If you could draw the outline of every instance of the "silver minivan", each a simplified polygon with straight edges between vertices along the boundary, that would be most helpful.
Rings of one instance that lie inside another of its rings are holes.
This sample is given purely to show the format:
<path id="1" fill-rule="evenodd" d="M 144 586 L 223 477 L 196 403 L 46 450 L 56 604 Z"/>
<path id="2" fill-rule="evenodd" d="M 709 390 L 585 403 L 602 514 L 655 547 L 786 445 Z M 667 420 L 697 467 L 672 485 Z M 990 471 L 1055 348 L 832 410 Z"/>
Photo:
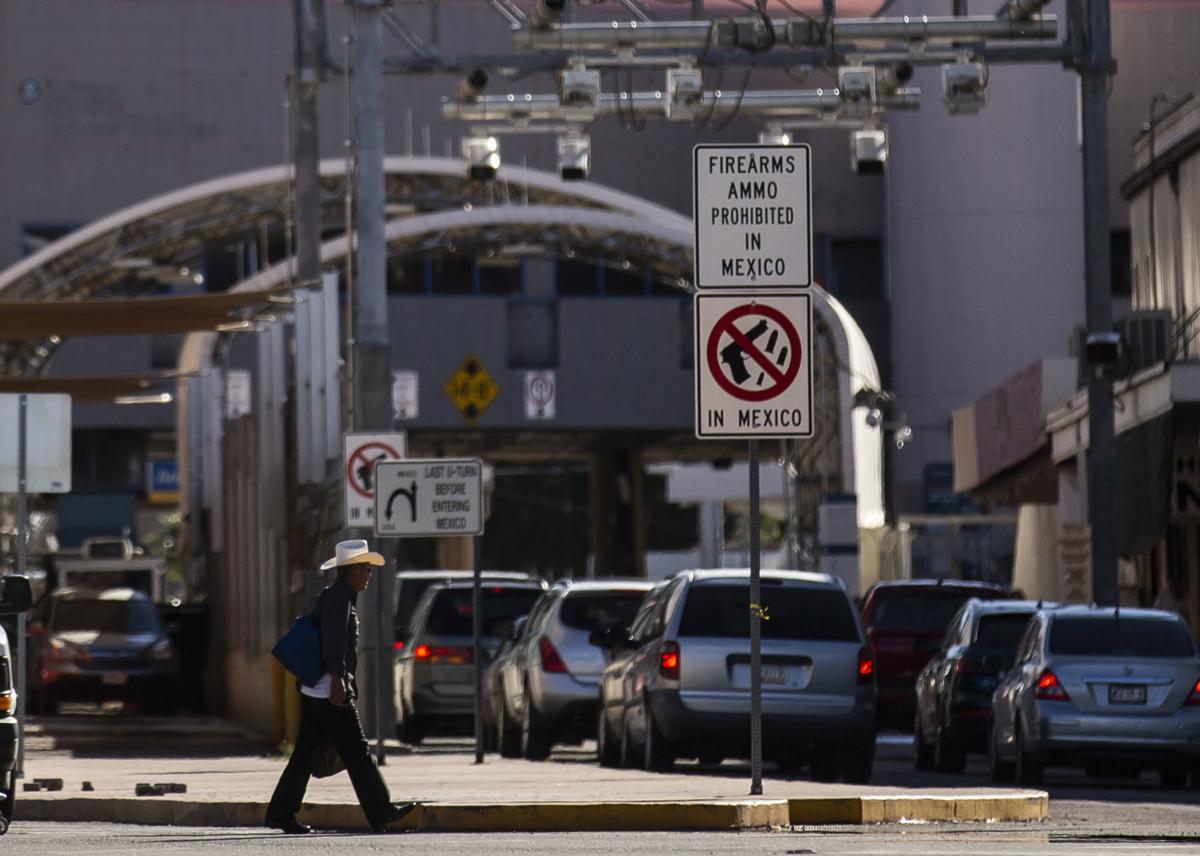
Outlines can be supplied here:
<path id="1" fill-rule="evenodd" d="M 685 571 L 647 595 L 628 632 L 605 640 L 615 654 L 602 676 L 597 734 L 601 764 L 637 764 L 649 769 L 668 769 L 678 757 L 692 757 L 708 763 L 748 755 L 750 726 L 749 572 L 745 570 Z M 762 571 L 763 756 L 778 763 L 784 772 L 794 772 L 807 764 L 819 781 L 868 782 L 873 767 L 875 702 L 874 659 L 858 617 L 841 582 L 829 575 L 787 571 Z"/>
<path id="2" fill-rule="evenodd" d="M 533 608 L 513 649 L 500 669 L 504 709 L 498 720 L 497 742 L 506 755 L 519 746 L 520 753 L 529 760 L 545 759 L 556 742 L 578 744 L 594 732 L 600 674 L 608 662 L 608 650 L 599 647 L 597 635 L 613 627 L 627 627 L 653 583 L 644 579 L 613 578 L 589 580 L 560 580 L 553 585 Z"/>
<path id="3" fill-rule="evenodd" d="M 989 747 L 992 775 L 997 781 L 1015 780 L 1025 785 L 1039 782 L 1045 765 L 1082 767 L 1096 773 L 1116 768 L 1124 772 L 1157 767 L 1163 787 L 1182 788 L 1190 773 L 1200 777 L 1200 657 L 1189 629 L 1178 614 L 1159 610 L 1075 606 L 1044 610 L 1031 619 L 1018 646 L 1015 664 L 993 695 Z"/>

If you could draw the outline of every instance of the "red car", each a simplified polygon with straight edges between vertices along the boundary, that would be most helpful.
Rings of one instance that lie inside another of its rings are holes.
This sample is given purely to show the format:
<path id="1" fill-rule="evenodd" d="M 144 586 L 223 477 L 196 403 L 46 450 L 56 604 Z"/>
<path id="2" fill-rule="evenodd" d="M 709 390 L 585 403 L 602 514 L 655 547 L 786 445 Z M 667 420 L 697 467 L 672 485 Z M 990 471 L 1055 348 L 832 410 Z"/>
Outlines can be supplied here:
<path id="1" fill-rule="evenodd" d="M 994 584 L 957 580 L 898 580 L 878 583 L 865 594 L 862 606 L 862 620 L 875 654 L 875 667 L 878 692 L 877 717 L 881 724 L 906 728 L 913 720 L 916 676 L 939 649 L 951 618 L 969 598 L 989 600 L 1010 598 L 1014 596 L 1010 589 Z"/>

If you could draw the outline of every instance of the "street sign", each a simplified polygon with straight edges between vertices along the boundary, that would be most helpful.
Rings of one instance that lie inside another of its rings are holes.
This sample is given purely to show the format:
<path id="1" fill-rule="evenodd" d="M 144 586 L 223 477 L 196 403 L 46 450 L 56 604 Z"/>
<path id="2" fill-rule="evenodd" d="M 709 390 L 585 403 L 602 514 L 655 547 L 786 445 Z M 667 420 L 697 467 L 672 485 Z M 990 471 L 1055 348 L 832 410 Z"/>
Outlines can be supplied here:
<path id="1" fill-rule="evenodd" d="M 808 293 L 752 293 L 698 294 L 694 296 L 696 407 L 695 431 L 699 439 L 741 437 L 758 439 L 808 437 L 813 435 L 812 413 L 811 302 Z"/>
<path id="2" fill-rule="evenodd" d="M 447 382 L 444 388 L 445 393 L 469 425 L 474 424 L 499 393 L 497 385 L 477 358 L 472 355 L 463 362 Z"/>
<path id="3" fill-rule="evenodd" d="M 531 371 L 524 374 L 524 390 L 525 414 L 527 419 L 536 420 L 553 419 L 556 414 L 556 373 L 552 371 Z"/>
<path id="4" fill-rule="evenodd" d="M 410 420 L 417 419 L 419 415 L 418 379 L 418 371 L 393 371 L 392 401 L 393 405 L 393 419 L 398 420 Z"/>
<path id="5" fill-rule="evenodd" d="M 346 521 L 347 528 L 371 528 L 374 523 L 375 495 L 375 467 L 379 462 L 400 460 L 407 456 L 406 434 L 402 432 L 391 433 L 345 433 L 344 438 L 344 465 L 343 469 Z"/>
<path id="6" fill-rule="evenodd" d="M 697 289 L 749 287 L 756 289 L 809 287 L 812 283 L 811 157 L 807 144 L 730 146 L 701 144 L 694 147 L 694 171 L 693 218 L 695 226 L 694 278 Z"/>
<path id="7" fill-rule="evenodd" d="M 70 493 L 72 470 L 72 401 L 70 395 L 45 393 L 41 394 L 0 394 L 0 493 L 18 493 L 21 488 L 19 474 L 21 467 L 18 428 L 22 410 L 20 400 L 25 399 L 26 441 L 24 452 L 25 492 L 30 493 Z"/>
<path id="8" fill-rule="evenodd" d="M 425 459 L 423 460 L 387 461 L 376 464 L 375 531 L 379 537 L 438 537 L 482 534 L 484 525 L 483 502 L 483 465 L 479 459 Z"/>

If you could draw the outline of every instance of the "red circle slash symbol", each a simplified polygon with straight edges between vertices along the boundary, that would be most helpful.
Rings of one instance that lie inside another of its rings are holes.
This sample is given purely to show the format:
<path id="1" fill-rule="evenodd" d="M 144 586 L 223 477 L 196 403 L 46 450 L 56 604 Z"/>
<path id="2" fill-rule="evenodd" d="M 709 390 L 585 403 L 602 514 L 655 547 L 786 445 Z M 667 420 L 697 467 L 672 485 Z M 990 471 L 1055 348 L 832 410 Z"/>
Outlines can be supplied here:
<path id="1" fill-rule="evenodd" d="M 751 303 L 731 310 L 717 320 L 709 335 L 706 350 L 709 371 L 720 387 L 732 396 L 745 401 L 762 402 L 779 396 L 790 386 L 798 374 L 802 358 L 800 338 L 793 324 L 785 314 L 771 306 Z M 748 318 L 753 323 L 744 329 L 735 322 Z"/>
<path id="2" fill-rule="evenodd" d="M 374 498 L 374 464 L 384 460 L 397 460 L 401 457 L 391 446 L 378 442 L 371 442 L 358 447 L 348 459 L 346 470 L 347 482 L 354 491 L 365 498 L 370 499 Z"/>

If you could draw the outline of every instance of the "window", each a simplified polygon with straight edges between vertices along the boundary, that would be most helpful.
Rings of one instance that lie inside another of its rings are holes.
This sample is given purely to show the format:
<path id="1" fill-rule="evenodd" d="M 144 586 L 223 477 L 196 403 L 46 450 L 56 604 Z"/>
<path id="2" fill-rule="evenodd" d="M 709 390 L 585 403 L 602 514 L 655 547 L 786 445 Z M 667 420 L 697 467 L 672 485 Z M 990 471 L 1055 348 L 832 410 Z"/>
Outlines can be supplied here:
<path id="1" fill-rule="evenodd" d="M 859 640 L 858 630 L 848 600 L 841 590 L 794 585 L 773 585 L 767 580 L 763 580 L 762 600 L 770 620 L 761 622 L 763 639 L 835 641 L 855 642 Z M 687 593 L 679 633 L 679 637 L 745 638 L 749 636 L 750 618 L 748 607 L 749 584 L 704 584 L 692 586 Z"/>
<path id="2" fill-rule="evenodd" d="M 435 595 L 425 627 L 425 634 L 436 636 L 472 636 L 474 616 L 473 591 L 467 587 L 442 590 Z M 490 638 L 498 638 L 504 626 L 509 625 L 517 618 L 527 613 L 541 594 L 538 589 L 501 589 L 492 586 L 481 593 L 483 610 L 483 635 Z"/>
<path id="3" fill-rule="evenodd" d="M 511 301 L 507 308 L 507 327 L 508 369 L 539 369 L 558 368 L 558 316 L 556 300 L 537 301 L 533 300 Z"/>
<path id="4" fill-rule="evenodd" d="M 654 619 L 657 612 L 663 603 L 665 589 L 659 588 L 646 595 L 630 625 L 630 639 L 640 642 L 654 638 Z"/>
<path id="5" fill-rule="evenodd" d="M 135 600 L 60 600 L 55 607 L 52 630 L 57 633 L 75 631 L 95 631 L 120 634 L 159 634 L 159 625 L 153 605 L 147 601 Z"/>
<path id="6" fill-rule="evenodd" d="M 957 610 L 969 597 L 965 594 L 898 593 L 880 600 L 871 618 L 871 624 L 876 631 L 907 631 L 933 633 L 943 633 Z"/>
<path id="7" fill-rule="evenodd" d="M 569 628 L 586 631 L 602 631 L 608 628 L 628 626 L 642 603 L 644 592 L 636 591 L 627 592 L 570 592 L 563 599 L 560 614 L 561 622 Z"/>
<path id="8" fill-rule="evenodd" d="M 999 614 L 985 615 L 980 618 L 975 637 L 975 644 L 981 648 L 1009 653 L 1015 651 L 1032 614 L 1024 612 L 1014 613 L 1006 612 Z"/>
<path id="9" fill-rule="evenodd" d="M 1182 621 L 1145 618 L 1098 616 L 1094 617 L 1060 617 L 1055 619 L 1051 629 L 1049 650 L 1051 654 L 1063 656 L 1088 656 L 1126 658 L 1188 658 L 1194 656 L 1194 648 L 1189 634 Z"/>
<path id="10" fill-rule="evenodd" d="M 1132 293 L 1132 284 L 1131 273 L 1132 263 L 1130 234 L 1129 230 L 1115 230 L 1110 233 L 1110 260 L 1112 293 L 1114 297 L 1129 297 Z"/>
<path id="11" fill-rule="evenodd" d="M 473 260 L 456 256 L 433 258 L 428 262 L 430 288 L 431 294 L 444 296 L 463 295 L 470 295 L 474 293 L 473 281 L 474 269 Z"/>
<path id="12" fill-rule="evenodd" d="M 491 264 L 476 263 L 475 273 L 478 283 L 478 293 L 485 296 L 512 296 L 521 294 L 523 290 L 523 279 L 521 266 L 517 264 Z"/>
<path id="13" fill-rule="evenodd" d="M 602 275 L 602 271 L 592 264 L 571 260 L 558 260 L 557 265 L 557 293 L 561 296 L 595 296 L 599 294 Z"/>

